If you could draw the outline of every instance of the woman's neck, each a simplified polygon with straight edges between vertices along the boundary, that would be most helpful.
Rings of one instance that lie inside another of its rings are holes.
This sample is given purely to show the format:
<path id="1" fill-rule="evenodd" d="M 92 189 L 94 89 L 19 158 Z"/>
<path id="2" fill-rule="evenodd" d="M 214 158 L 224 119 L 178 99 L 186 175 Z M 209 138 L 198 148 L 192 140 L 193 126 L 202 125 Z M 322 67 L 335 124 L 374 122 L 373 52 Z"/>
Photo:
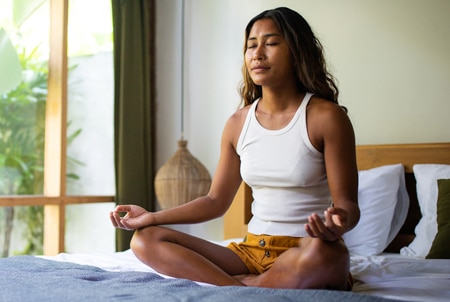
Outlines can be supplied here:
<path id="1" fill-rule="evenodd" d="M 263 89 L 261 98 L 258 105 L 259 109 L 264 112 L 270 114 L 276 114 L 282 112 L 296 110 L 300 104 L 304 97 L 305 93 L 296 90 L 288 89 L 279 90 L 267 89 Z"/>
<path id="2" fill-rule="evenodd" d="M 268 94 L 264 94 L 258 103 L 256 109 L 255 114 L 258 121 L 263 127 L 269 130 L 278 130 L 287 126 L 290 122 L 299 108 L 304 97 L 304 93 L 284 94 L 280 95 Z"/>

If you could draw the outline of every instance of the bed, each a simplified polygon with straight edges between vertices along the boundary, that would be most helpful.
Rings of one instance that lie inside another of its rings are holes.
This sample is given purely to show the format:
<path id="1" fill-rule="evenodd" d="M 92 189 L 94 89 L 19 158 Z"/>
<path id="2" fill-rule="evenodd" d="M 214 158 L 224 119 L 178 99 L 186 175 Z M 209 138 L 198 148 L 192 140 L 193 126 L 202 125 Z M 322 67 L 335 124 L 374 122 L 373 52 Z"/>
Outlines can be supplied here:
<path id="1" fill-rule="evenodd" d="M 229 301 L 233 299 L 243 301 L 448 301 L 450 297 L 450 259 L 439 259 L 448 256 L 448 233 L 445 222 L 450 219 L 448 212 L 450 200 L 445 203 L 440 185 L 450 178 L 450 143 L 434 143 L 430 144 L 372 145 L 356 147 L 359 171 L 359 200 L 362 213 L 361 223 L 344 237 L 351 253 L 351 271 L 356 281 L 352 292 L 340 292 L 325 290 L 294 290 L 245 287 L 220 287 L 161 275 L 138 261 L 130 250 L 107 254 L 70 254 L 64 253 L 54 256 L 19 256 L 0 259 L 0 301 L 206 301 Z M 237 194 L 232 206 L 224 217 L 224 244 L 232 240 L 239 240 L 245 235 L 247 223 L 251 217 L 251 190 L 243 184 Z M 433 257 L 429 260 L 432 250 L 436 252 Z M 446 215 L 441 215 L 443 210 L 447 209 Z"/>
<path id="2" fill-rule="evenodd" d="M 362 214 L 360 222 L 356 228 L 343 237 L 351 252 L 351 271 L 356 281 L 352 292 L 361 294 L 406 301 L 450 301 L 450 222 L 450 193 L 446 199 L 446 212 L 442 214 L 443 225 L 440 229 L 438 239 L 436 224 L 438 191 L 437 179 L 450 179 L 450 143 L 423 143 L 415 144 L 364 145 L 357 146 L 357 160 L 359 172 L 359 202 Z M 242 237 L 246 231 L 246 226 L 251 217 L 251 207 L 252 197 L 250 187 L 242 184 L 231 207 L 224 218 L 225 228 L 225 238 Z M 438 247 L 443 241 L 442 254 L 448 259 L 425 259 L 435 240 Z"/>

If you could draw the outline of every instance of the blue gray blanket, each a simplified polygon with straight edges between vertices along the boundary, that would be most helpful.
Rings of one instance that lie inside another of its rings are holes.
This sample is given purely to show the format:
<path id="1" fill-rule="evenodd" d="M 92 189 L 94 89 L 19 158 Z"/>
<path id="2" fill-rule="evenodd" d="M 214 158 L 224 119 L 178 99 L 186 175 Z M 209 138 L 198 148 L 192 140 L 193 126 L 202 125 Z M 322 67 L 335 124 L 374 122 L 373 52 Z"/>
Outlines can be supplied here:
<path id="1" fill-rule="evenodd" d="M 328 302 L 339 301 L 380 302 L 389 300 L 380 298 L 348 292 L 341 292 L 322 290 L 292 290 L 246 287 L 229 287 L 201 286 L 191 281 L 179 279 L 166 279 L 156 274 L 141 272 L 109 272 L 95 267 L 48 260 L 30 256 L 19 256 L 0 259 L 0 301 L 4 302 L 13 301 L 43 301 L 47 302 L 56 301 L 93 301 L 97 302 L 102 301 L 196 301 L 230 302 L 239 301 L 303 301 Z"/>

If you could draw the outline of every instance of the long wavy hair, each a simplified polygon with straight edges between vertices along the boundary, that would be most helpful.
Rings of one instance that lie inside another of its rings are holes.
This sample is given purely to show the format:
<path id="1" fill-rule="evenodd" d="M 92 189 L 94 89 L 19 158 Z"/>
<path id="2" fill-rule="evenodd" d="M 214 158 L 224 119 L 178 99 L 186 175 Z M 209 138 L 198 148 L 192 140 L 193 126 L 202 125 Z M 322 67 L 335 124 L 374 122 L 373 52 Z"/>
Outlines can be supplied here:
<path id="1" fill-rule="evenodd" d="M 338 104 L 338 97 L 339 91 L 334 78 L 327 68 L 322 45 L 313 32 L 306 20 L 297 12 L 285 7 L 280 7 L 273 9 L 264 11 L 250 20 L 245 29 L 244 56 L 247 48 L 247 41 L 252 27 L 256 21 L 266 18 L 272 19 L 280 30 L 289 47 L 291 60 L 294 68 L 298 87 L 300 91 L 311 92 L 318 96 Z M 262 96 L 262 89 L 260 85 L 256 85 L 251 78 L 244 62 L 242 69 L 243 77 L 239 90 L 244 106 L 252 103 Z"/>

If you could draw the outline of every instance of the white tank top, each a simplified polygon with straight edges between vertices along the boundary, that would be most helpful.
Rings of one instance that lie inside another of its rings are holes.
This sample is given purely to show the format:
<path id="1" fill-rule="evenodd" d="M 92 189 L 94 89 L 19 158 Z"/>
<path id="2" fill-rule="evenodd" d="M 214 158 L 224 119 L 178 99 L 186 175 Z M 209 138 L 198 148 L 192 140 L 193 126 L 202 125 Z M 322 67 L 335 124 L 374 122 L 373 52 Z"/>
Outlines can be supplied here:
<path id="1" fill-rule="evenodd" d="M 259 99 L 251 105 L 237 144 L 237 152 L 240 157 L 241 163 L 240 171 L 243 179 L 252 189 L 253 195 L 252 212 L 253 216 L 248 226 L 248 232 L 255 234 L 260 234 L 302 237 L 307 236 L 304 227 L 308 216 L 314 212 L 323 218 L 323 212 L 331 205 L 331 201 L 326 174 L 323 156 L 310 142 L 307 131 L 306 116 L 306 108 L 313 94 L 307 93 L 304 98 L 294 116 L 287 126 L 278 130 L 269 130 L 265 128 L 258 122 L 255 112 Z"/>

